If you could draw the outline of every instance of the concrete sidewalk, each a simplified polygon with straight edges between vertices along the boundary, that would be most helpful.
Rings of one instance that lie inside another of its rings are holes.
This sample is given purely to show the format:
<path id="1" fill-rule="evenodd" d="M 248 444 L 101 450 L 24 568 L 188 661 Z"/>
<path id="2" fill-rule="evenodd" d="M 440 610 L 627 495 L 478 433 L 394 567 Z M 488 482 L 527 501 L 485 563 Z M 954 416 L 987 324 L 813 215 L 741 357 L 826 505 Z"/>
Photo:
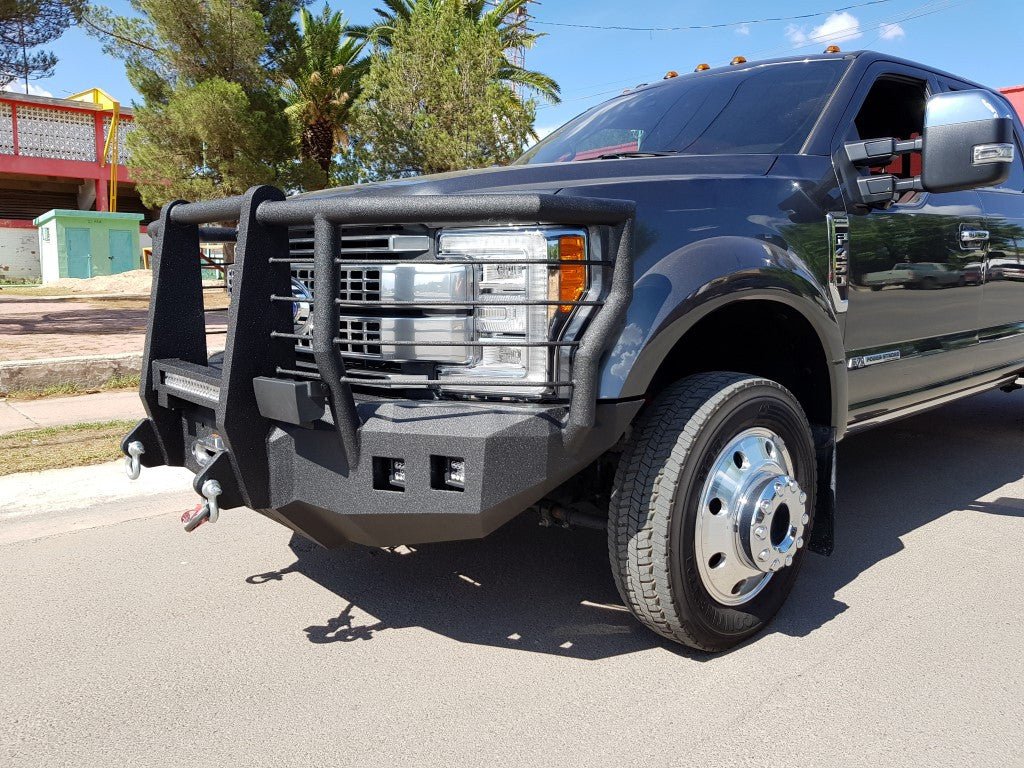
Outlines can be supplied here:
<path id="1" fill-rule="evenodd" d="M 137 390 L 119 390 L 93 394 L 22 401 L 0 400 L 0 435 L 22 430 L 82 423 L 143 418 L 145 413 Z"/>
<path id="2" fill-rule="evenodd" d="M 192 487 L 192 473 L 183 468 L 161 467 L 144 469 L 140 480 L 132 481 L 126 477 L 123 462 L 119 460 L 98 465 L 12 474 L 0 478 L 0 545 L 154 516 L 172 511 L 180 512 L 194 505 L 200 499 Z"/>

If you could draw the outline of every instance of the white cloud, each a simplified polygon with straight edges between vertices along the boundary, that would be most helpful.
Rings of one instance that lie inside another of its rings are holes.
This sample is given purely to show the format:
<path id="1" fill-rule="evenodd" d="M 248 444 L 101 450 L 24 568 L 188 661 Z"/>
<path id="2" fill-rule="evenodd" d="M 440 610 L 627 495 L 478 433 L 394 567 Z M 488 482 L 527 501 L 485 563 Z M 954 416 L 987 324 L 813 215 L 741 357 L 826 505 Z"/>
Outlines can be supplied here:
<path id="1" fill-rule="evenodd" d="M 904 28 L 899 23 L 882 23 L 879 27 L 881 40 L 893 40 L 905 37 L 906 35 Z"/>
<path id="2" fill-rule="evenodd" d="M 735 30 L 736 34 L 744 36 L 749 36 L 751 32 L 749 24 L 740 24 Z"/>
<path id="3" fill-rule="evenodd" d="M 557 125 L 550 125 L 548 126 L 535 126 L 535 130 L 538 137 L 538 141 L 542 140 L 558 128 L 561 126 Z"/>
<path id="4" fill-rule="evenodd" d="M 785 31 L 785 36 L 797 47 L 813 43 L 820 44 L 828 44 L 856 39 L 862 36 L 859 19 L 847 12 L 831 13 L 821 25 L 812 28 L 808 31 L 804 26 L 788 25 Z"/>
<path id="5" fill-rule="evenodd" d="M 27 94 L 32 95 L 46 97 L 53 97 L 52 93 L 29 82 Z M 2 89 L 6 91 L 18 93 L 26 93 L 25 85 L 24 81 L 16 81 L 9 84 Z"/>

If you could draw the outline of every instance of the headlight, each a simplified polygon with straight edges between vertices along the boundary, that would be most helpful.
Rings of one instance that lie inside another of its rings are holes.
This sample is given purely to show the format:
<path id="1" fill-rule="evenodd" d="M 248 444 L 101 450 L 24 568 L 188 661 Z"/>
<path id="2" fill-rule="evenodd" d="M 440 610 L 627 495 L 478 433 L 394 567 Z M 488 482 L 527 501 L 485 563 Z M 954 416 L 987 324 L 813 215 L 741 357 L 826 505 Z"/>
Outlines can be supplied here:
<path id="1" fill-rule="evenodd" d="M 308 286 L 296 277 L 291 277 L 292 298 L 293 297 L 292 309 L 294 328 L 294 333 L 300 335 L 310 335 L 312 324 L 312 308 L 313 296 Z"/>
<path id="2" fill-rule="evenodd" d="M 474 308 L 475 340 L 482 341 L 470 365 L 445 367 L 438 372 L 441 380 L 476 379 L 508 379 L 509 387 L 492 386 L 447 388 L 487 395 L 544 396 L 554 390 L 544 383 L 556 380 L 560 366 L 553 364 L 565 356 L 553 351 L 561 348 L 547 345 L 569 330 L 569 320 L 586 314 L 586 308 L 571 303 L 586 297 L 592 279 L 587 264 L 571 265 L 564 261 L 587 261 L 587 240 L 585 231 L 545 228 L 498 230 L 446 230 L 441 235 L 438 257 L 442 259 L 468 261 L 475 263 L 475 301 L 485 303 Z"/>

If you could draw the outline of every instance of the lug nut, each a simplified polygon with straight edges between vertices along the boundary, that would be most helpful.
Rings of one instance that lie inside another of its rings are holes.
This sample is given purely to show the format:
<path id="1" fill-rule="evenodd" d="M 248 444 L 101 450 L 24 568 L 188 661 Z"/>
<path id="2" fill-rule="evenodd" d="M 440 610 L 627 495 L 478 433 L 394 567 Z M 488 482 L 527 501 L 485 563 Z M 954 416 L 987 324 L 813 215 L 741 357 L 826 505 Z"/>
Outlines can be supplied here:
<path id="1" fill-rule="evenodd" d="M 765 526 L 758 526 L 754 532 L 755 536 L 759 539 L 765 539 L 767 532 Z"/>
<path id="2" fill-rule="evenodd" d="M 783 485 L 781 481 L 776 481 L 774 484 L 774 491 L 776 495 L 780 494 L 783 488 Z"/>
<path id="3" fill-rule="evenodd" d="M 768 560 L 769 555 L 769 550 L 764 548 L 758 555 L 758 560 L 763 562 Z"/>
<path id="4" fill-rule="evenodd" d="M 786 566 L 790 566 L 793 564 L 793 560 L 792 556 L 787 556 L 786 560 L 785 561 Z"/>
<path id="5" fill-rule="evenodd" d="M 804 525 L 808 524 L 810 519 L 808 514 L 804 514 L 801 519 L 801 523 Z"/>
<path id="6" fill-rule="evenodd" d="M 801 504 L 806 504 L 808 498 L 806 492 L 801 492 L 799 498 Z"/>
<path id="7" fill-rule="evenodd" d="M 796 540 L 796 546 L 798 549 L 803 547 L 804 543 L 804 539 L 801 537 Z"/>
<path id="8" fill-rule="evenodd" d="M 777 559 L 772 562 L 771 569 L 772 571 L 776 571 L 780 570 L 781 566 L 781 562 Z"/>

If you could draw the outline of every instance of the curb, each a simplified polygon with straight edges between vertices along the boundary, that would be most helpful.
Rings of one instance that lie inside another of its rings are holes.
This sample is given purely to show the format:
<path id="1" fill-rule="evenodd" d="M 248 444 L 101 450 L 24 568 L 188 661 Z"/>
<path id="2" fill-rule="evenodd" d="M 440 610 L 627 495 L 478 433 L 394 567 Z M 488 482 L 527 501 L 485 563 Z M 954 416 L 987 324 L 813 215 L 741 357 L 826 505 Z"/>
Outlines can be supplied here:
<path id="1" fill-rule="evenodd" d="M 139 374 L 143 355 L 139 352 L 115 355 L 82 356 L 31 360 L 20 360 L 0 362 L 0 393 L 18 390 L 41 388 L 67 383 L 72 383 L 84 388 L 99 387 L 115 376 Z"/>
<path id="2" fill-rule="evenodd" d="M 0 289 L 0 300 L 15 302 L 55 302 L 85 300 L 148 300 L 152 297 L 149 293 L 117 294 L 75 294 L 43 295 L 35 296 L 20 294 L 6 294 Z"/>

